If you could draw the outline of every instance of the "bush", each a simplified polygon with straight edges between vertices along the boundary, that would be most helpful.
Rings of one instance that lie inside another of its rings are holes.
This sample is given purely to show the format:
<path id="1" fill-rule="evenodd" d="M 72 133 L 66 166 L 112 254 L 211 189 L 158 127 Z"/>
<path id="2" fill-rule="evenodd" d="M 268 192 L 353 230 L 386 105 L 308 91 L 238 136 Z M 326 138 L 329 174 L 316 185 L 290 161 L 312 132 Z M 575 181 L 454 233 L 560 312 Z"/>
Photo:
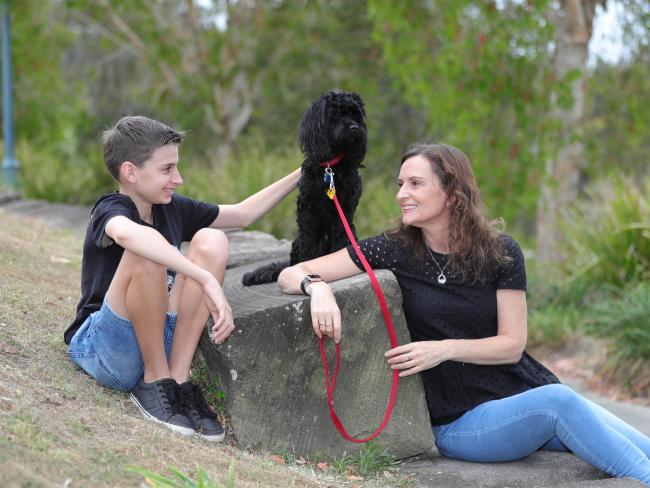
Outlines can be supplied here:
<path id="1" fill-rule="evenodd" d="M 529 310 L 528 321 L 528 343 L 530 347 L 544 347 L 554 349 L 559 348 L 572 339 L 572 336 L 580 331 L 585 320 L 585 303 L 591 302 L 598 289 L 593 284 L 581 279 L 569 280 L 560 274 L 558 270 L 549 269 L 546 263 L 542 269 L 536 260 L 531 260 L 527 263 L 528 299 Z"/>
<path id="2" fill-rule="evenodd" d="M 72 135 L 55 146 L 44 147 L 33 145 L 23 140 L 18 143 L 16 149 L 17 157 L 20 162 L 20 186 L 22 195 L 27 198 L 74 204 L 92 204 L 98 196 L 115 188 L 116 184 L 105 169 L 101 152 L 94 147 L 85 151 L 79 150 Z"/>
<path id="3" fill-rule="evenodd" d="M 225 203 L 234 203 L 240 201 L 299 167 L 302 162 L 302 157 L 299 152 L 289 150 L 272 153 L 264 152 L 260 149 L 251 148 L 244 153 L 223 163 L 217 171 L 203 168 L 181 166 L 181 172 L 185 182 L 180 191 L 185 195 L 210 202 Z M 377 234 L 391 225 L 390 218 L 400 214 L 395 199 L 397 187 L 385 178 L 368 175 L 368 169 L 361 169 L 364 191 L 355 216 L 355 224 L 359 238 Z M 288 197 L 257 223 L 250 227 L 251 230 L 259 230 L 273 234 L 277 237 L 293 239 L 296 231 L 295 203 L 296 193 Z"/>
<path id="4" fill-rule="evenodd" d="M 594 305 L 589 313 L 586 328 L 588 332 L 611 341 L 606 364 L 603 372 L 623 380 L 625 386 L 637 394 L 647 396 L 650 392 L 650 284 L 641 282 L 624 291 L 620 291 L 612 298 Z"/>
<path id="5" fill-rule="evenodd" d="M 617 177 L 599 184 L 589 193 L 589 200 L 568 211 L 563 221 L 566 245 L 565 252 L 565 260 L 561 265 L 562 271 L 573 280 L 577 278 L 599 284 L 611 284 L 624 289 L 629 283 L 650 279 L 650 183 L 638 184 L 631 180 L 623 177 Z"/>
<path id="6" fill-rule="evenodd" d="M 291 172 L 300 166 L 302 159 L 299 153 L 289 151 L 270 153 L 251 147 L 247 152 L 224 162 L 217 170 L 194 166 L 186 166 L 181 163 L 180 170 L 185 182 L 180 190 L 182 194 L 212 203 L 225 204 L 237 203 Z M 292 238 L 295 234 L 295 195 L 289 196 L 267 215 L 248 229 L 272 233 L 278 237 Z"/>
<path id="7" fill-rule="evenodd" d="M 555 349 L 561 347 L 571 340 L 571 336 L 575 334 L 585 322 L 585 314 L 581 306 L 549 305 L 548 306 L 532 310 L 529 314 L 528 321 L 528 346 L 534 348 L 548 348 Z"/>

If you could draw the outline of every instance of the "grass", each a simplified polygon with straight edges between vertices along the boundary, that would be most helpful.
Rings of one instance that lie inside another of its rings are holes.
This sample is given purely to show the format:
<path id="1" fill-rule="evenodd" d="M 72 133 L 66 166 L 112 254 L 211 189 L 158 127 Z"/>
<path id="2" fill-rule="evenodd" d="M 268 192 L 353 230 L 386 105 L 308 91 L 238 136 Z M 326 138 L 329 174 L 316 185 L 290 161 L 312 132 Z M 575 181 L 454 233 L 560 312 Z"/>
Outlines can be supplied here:
<path id="1" fill-rule="evenodd" d="M 378 442 L 371 441 L 362 445 L 358 453 L 350 454 L 338 460 L 332 462 L 332 467 L 342 475 L 351 475 L 365 478 L 377 476 L 395 469 L 395 459 Z"/>
<path id="2" fill-rule="evenodd" d="M 53 229 L 37 221 L 25 220 L 0 211 L 0 277 L 0 364 L 0 486 L 120 486 L 140 486 L 144 479 L 142 472 L 132 471 L 132 467 L 167 476 L 175 477 L 173 469 L 193 477 L 202 469 L 206 478 L 223 485 L 300 487 L 323 486 L 353 486 L 333 469 L 321 470 L 309 465 L 281 464 L 273 460 L 269 454 L 246 452 L 227 442 L 216 446 L 197 439 L 179 436 L 142 418 L 125 394 L 102 387 L 67 360 L 62 334 L 72 318 L 79 295 L 81 239 L 71 232 Z M 354 482 L 363 486 L 403 486 L 404 480 L 395 479 Z"/>

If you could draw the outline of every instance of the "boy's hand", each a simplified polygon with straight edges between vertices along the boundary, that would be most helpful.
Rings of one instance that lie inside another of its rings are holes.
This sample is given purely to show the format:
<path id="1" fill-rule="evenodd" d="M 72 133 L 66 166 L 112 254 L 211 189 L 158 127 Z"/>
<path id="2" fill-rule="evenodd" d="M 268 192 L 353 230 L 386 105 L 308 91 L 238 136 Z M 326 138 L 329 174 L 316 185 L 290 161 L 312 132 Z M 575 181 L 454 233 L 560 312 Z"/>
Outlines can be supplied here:
<path id="1" fill-rule="evenodd" d="M 227 301 L 222 289 L 215 278 L 204 285 L 204 296 L 206 305 L 214 320 L 214 324 L 211 329 L 210 334 L 211 340 L 216 344 L 220 344 L 227 339 L 234 329 L 234 325 L 231 307 Z"/>

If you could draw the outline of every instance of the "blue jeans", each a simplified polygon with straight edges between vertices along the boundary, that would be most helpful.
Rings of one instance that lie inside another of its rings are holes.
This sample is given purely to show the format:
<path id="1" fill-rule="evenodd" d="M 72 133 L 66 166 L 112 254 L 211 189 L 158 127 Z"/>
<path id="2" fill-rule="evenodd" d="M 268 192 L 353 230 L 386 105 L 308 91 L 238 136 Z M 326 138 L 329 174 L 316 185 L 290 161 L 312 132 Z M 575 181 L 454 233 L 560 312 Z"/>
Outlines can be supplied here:
<path id="1" fill-rule="evenodd" d="M 91 376 L 104 385 L 118 390 L 129 391 L 133 389 L 144 373 L 144 365 L 132 322 L 116 314 L 105 299 L 101 309 L 90 315 L 74 335 L 68 349 L 68 357 Z M 164 346 L 168 359 L 170 355 L 176 320 L 176 313 L 167 313 L 165 323 Z"/>
<path id="2" fill-rule="evenodd" d="M 650 484 L 650 439 L 609 412 L 579 395 L 570 388 L 560 384 L 552 384 L 532 389 L 513 396 L 480 404 L 449 424 L 433 427 L 437 447 L 440 453 L 447 457 L 472 462 L 499 462 L 520 459 L 540 449 L 569 450 L 593 466 L 615 477 L 631 477 Z"/>

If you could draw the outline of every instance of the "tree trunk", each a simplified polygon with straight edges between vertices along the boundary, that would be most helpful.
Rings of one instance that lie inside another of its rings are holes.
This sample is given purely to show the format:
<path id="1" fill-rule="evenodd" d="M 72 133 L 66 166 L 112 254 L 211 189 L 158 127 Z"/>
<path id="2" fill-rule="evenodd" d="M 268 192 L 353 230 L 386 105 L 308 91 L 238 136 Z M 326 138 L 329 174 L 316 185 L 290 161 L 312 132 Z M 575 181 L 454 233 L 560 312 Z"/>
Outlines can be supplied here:
<path id="1" fill-rule="evenodd" d="M 561 107 L 558 102 L 556 93 L 553 94 L 554 115 L 560 121 L 559 148 L 554 158 L 547 160 L 545 171 L 545 177 L 538 201 L 536 226 L 538 259 L 545 261 L 552 261 L 561 259 L 559 250 L 562 238 L 559 229 L 559 214 L 576 199 L 580 174 L 583 164 L 583 146 L 579 137 L 585 107 L 586 77 L 586 66 L 588 55 L 588 46 L 592 33 L 593 18 L 598 0 L 561 0 L 559 9 L 555 9 L 550 13 L 555 29 L 555 49 L 553 59 L 553 71 L 556 80 L 561 80 L 571 73 L 580 73 L 571 81 L 570 90 L 573 102 L 570 107 Z"/>

